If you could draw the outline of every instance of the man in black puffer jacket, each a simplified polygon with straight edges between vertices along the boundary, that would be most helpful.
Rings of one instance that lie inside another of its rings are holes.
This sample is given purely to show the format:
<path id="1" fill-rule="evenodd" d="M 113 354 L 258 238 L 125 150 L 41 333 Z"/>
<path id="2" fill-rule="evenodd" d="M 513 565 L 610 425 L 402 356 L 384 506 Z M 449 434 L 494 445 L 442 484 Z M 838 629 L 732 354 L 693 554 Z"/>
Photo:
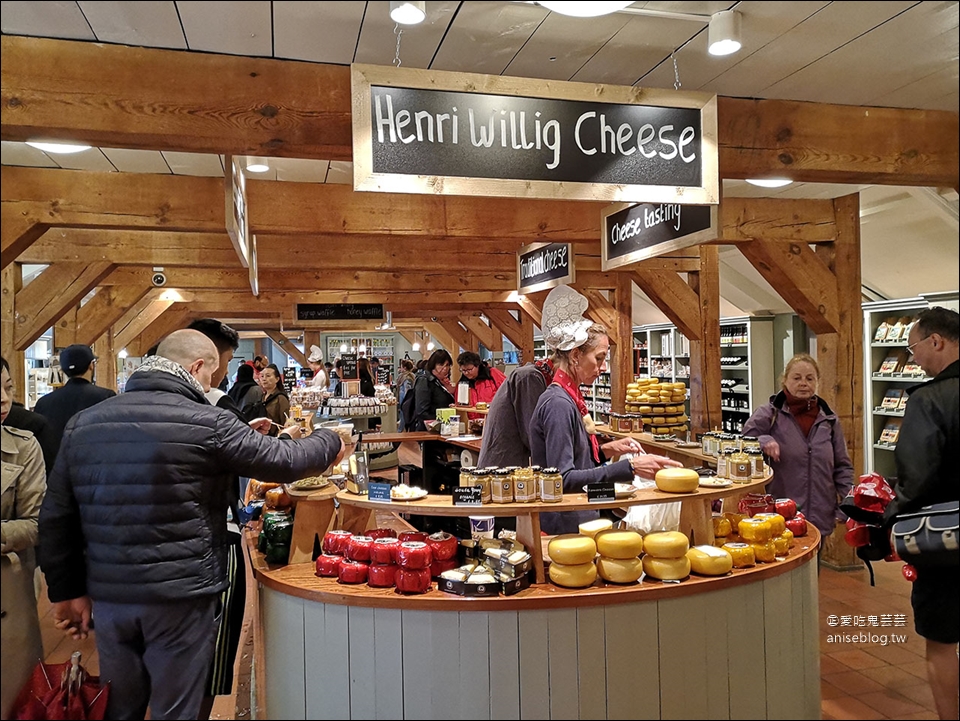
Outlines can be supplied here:
<path id="1" fill-rule="evenodd" d="M 305 439 L 281 441 L 259 434 L 228 411 L 211 406 L 204 397 L 218 364 L 218 350 L 208 338 L 193 329 L 172 332 L 129 380 L 125 392 L 78 414 L 69 422 L 39 517 L 40 557 L 57 626 L 77 638 L 85 637 L 90 627 L 91 608 L 96 617 L 101 680 L 112 682 L 106 717 L 115 719 L 144 718 L 148 704 L 153 719 L 183 719 L 197 716 L 214 647 L 220 593 L 227 586 L 226 563 L 227 532 L 224 516 L 238 474 L 271 481 L 289 481 L 321 472 L 340 458 L 345 450 L 337 434 L 321 429 Z"/>

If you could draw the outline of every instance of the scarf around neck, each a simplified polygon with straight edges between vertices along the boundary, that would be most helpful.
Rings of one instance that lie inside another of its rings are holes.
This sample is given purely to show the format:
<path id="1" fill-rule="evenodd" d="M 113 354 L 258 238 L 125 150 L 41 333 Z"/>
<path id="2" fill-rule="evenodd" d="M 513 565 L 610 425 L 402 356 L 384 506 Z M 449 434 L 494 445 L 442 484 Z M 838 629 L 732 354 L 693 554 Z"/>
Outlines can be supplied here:
<path id="1" fill-rule="evenodd" d="M 817 396 L 813 396 L 809 399 L 800 399 L 793 396 L 784 389 L 785 403 L 790 413 L 795 419 L 799 425 L 804 436 L 808 436 L 811 428 L 819 414 L 819 406 Z"/>
<path id="2" fill-rule="evenodd" d="M 176 362 L 160 356 L 148 356 L 136 370 L 136 372 L 162 372 L 175 376 L 189 385 L 203 396 L 207 395 L 201 385 L 183 366 Z"/>
<path id="3" fill-rule="evenodd" d="M 553 383 L 562 387 L 575 403 L 586 431 L 590 440 L 592 453 L 595 463 L 600 464 L 599 443 L 596 434 L 595 424 L 586 406 L 578 385 L 563 369 L 556 369 L 553 378 Z"/>

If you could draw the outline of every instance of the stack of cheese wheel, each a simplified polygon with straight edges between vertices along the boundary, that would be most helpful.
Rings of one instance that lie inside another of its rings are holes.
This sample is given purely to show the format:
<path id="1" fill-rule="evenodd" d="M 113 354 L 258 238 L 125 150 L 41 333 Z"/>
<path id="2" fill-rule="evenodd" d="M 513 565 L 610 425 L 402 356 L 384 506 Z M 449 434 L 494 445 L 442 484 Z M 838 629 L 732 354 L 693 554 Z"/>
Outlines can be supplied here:
<path id="1" fill-rule="evenodd" d="M 636 582 L 643 573 L 643 565 L 639 557 L 643 549 L 643 537 L 634 530 L 604 530 L 596 535 L 595 540 L 598 551 L 600 555 L 596 562 L 598 573 L 602 579 L 609 582 L 626 584 Z"/>
<path id="2" fill-rule="evenodd" d="M 662 383 L 657 379 L 638 379 L 628 385 L 626 397 L 626 411 L 641 414 L 645 429 L 655 433 L 668 433 L 683 432 L 687 430 L 688 418 L 685 413 L 686 387 L 684 383 Z"/>
<path id="3" fill-rule="evenodd" d="M 733 559 L 731 554 L 724 549 L 708 545 L 702 545 L 690 548 L 686 555 L 690 563 L 691 571 L 696 574 L 710 576 L 719 576 L 727 574 L 733 568 Z"/>
<path id="4" fill-rule="evenodd" d="M 649 534 L 643 538 L 643 549 L 645 554 L 642 560 L 643 570 L 646 575 L 661 580 L 679 580 L 688 576 L 691 569 L 691 563 L 686 555 L 689 548 L 689 541 L 683 533 L 670 531 Z"/>
<path id="5" fill-rule="evenodd" d="M 548 573 L 551 581 L 559 585 L 572 588 L 583 588 L 593 584 L 597 576 L 597 569 L 594 563 L 597 547 L 593 538 L 579 534 L 565 534 L 554 537 L 548 544 L 548 554 L 551 560 Z"/>
<path id="6" fill-rule="evenodd" d="M 741 520 L 738 525 L 739 534 L 744 541 L 752 546 L 756 561 L 763 562 L 775 562 L 776 547 L 773 541 L 774 531 L 772 522 L 768 519 L 752 517 Z M 782 522 L 783 518 L 778 516 Z"/>
<path id="7" fill-rule="evenodd" d="M 771 524 L 773 534 L 771 540 L 774 545 L 776 556 L 785 556 L 788 554 L 794 535 L 786 526 L 786 520 L 780 513 L 758 513 L 754 517 L 763 520 L 768 520 Z"/>

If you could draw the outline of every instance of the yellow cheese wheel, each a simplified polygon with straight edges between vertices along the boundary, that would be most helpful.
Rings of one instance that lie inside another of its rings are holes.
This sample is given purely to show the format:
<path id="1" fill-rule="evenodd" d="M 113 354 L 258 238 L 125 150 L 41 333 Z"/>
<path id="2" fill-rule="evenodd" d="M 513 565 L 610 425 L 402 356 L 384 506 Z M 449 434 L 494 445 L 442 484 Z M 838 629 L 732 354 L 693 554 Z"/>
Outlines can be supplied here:
<path id="1" fill-rule="evenodd" d="M 660 406 L 653 406 L 651 412 L 655 415 L 664 415 L 665 411 L 664 407 Z"/>
<path id="2" fill-rule="evenodd" d="M 639 390 L 640 388 L 640 383 L 636 382 L 632 382 L 634 383 L 628 383 L 626 387 L 628 392 L 634 390 Z"/>
<path id="3" fill-rule="evenodd" d="M 647 405 L 641 405 L 638 412 L 642 414 L 651 414 L 652 410 L 651 406 Z"/>
<path id="4" fill-rule="evenodd" d="M 688 558 L 684 556 L 677 558 L 659 558 L 647 555 L 642 558 L 643 571 L 646 575 L 656 579 L 665 580 L 679 580 L 688 576 L 691 569 L 691 564 Z"/>
<path id="5" fill-rule="evenodd" d="M 733 567 L 740 568 L 754 566 L 756 562 L 754 549 L 751 545 L 744 543 L 726 543 L 722 545 L 722 549 L 727 551 L 731 554 L 733 561 Z"/>
<path id="6" fill-rule="evenodd" d="M 655 422 L 652 416 L 643 416 L 642 419 L 643 425 L 646 427 L 651 425 Z"/>
<path id="7" fill-rule="evenodd" d="M 683 533 L 674 531 L 650 533 L 643 540 L 643 550 L 648 556 L 665 559 L 674 559 L 684 556 L 689 548 L 689 541 Z"/>
<path id="8" fill-rule="evenodd" d="M 553 562 L 549 567 L 548 573 L 551 581 L 558 585 L 573 588 L 583 588 L 592 585 L 597 577 L 597 567 L 593 562 L 571 565 L 566 565 Z"/>
<path id="9" fill-rule="evenodd" d="M 635 583 L 643 573 L 643 565 L 641 559 L 637 557 L 627 558 L 609 558 L 601 555 L 596 564 L 599 576 L 604 580 L 615 583 Z"/>
<path id="10" fill-rule="evenodd" d="M 686 557 L 690 562 L 692 572 L 702 575 L 711 576 L 719 576 L 727 573 L 733 568 L 733 558 L 729 552 L 713 546 L 694 546 L 687 552 Z"/>
<path id="11" fill-rule="evenodd" d="M 772 541 L 775 547 L 775 552 L 777 556 L 784 556 L 788 554 L 790 545 L 790 539 L 782 535 L 778 535 L 773 538 Z"/>
<path id="12" fill-rule="evenodd" d="M 596 544 L 592 537 L 576 534 L 565 534 L 554 537 L 548 544 L 548 554 L 553 562 L 566 565 L 591 564 L 596 554 Z"/>
<path id="13" fill-rule="evenodd" d="M 672 384 L 672 388 L 675 390 L 686 392 L 686 384 L 683 382 L 676 382 Z"/>
<path id="14" fill-rule="evenodd" d="M 670 492 L 691 492 L 696 490 L 699 485 L 699 478 L 698 474 L 695 470 L 687 468 L 674 468 L 664 468 L 656 472 L 655 479 L 657 488 L 663 491 Z"/>
<path id="15" fill-rule="evenodd" d="M 738 524 L 738 533 L 745 541 L 752 542 L 765 542 L 770 540 L 773 536 L 772 527 L 770 521 L 753 517 L 741 520 Z"/>
<path id="16" fill-rule="evenodd" d="M 775 543 L 772 539 L 767 541 L 759 542 L 752 542 L 751 545 L 754 551 L 755 557 L 758 562 L 771 562 L 775 561 L 776 551 Z"/>
<path id="17" fill-rule="evenodd" d="M 612 521 L 608 519 L 594 519 L 596 520 L 587 521 L 579 524 L 578 529 L 581 535 L 587 536 L 593 539 L 599 532 L 611 529 L 613 525 Z"/>
<path id="18" fill-rule="evenodd" d="M 784 516 L 776 513 L 758 513 L 753 517 L 769 521 L 771 525 L 772 533 L 774 537 L 781 535 L 786 529 Z"/>
<path id="19" fill-rule="evenodd" d="M 683 402 L 687 399 L 685 394 L 675 394 L 670 396 L 669 400 L 675 403 L 679 402 Z"/>
<path id="20" fill-rule="evenodd" d="M 651 429 L 654 434 L 664 434 L 669 433 L 670 430 L 669 427 L 663 426 L 655 426 Z"/>
<path id="21" fill-rule="evenodd" d="M 601 531 L 595 537 L 598 553 L 603 557 L 614 559 L 630 559 L 640 555 L 643 548 L 643 538 L 638 532 L 631 530 L 617 530 Z"/>

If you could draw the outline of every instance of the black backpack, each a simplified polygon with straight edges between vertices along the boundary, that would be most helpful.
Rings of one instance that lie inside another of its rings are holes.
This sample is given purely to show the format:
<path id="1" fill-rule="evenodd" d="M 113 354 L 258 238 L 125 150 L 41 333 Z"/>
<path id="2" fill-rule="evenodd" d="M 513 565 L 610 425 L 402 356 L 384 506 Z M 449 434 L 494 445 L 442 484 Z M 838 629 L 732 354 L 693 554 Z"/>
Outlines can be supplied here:
<path id="1" fill-rule="evenodd" d="M 404 422 L 404 431 L 415 431 L 416 423 L 413 417 L 415 409 L 415 388 L 420 379 L 418 377 L 410 388 L 406 392 L 400 404 L 399 409 Z"/>

